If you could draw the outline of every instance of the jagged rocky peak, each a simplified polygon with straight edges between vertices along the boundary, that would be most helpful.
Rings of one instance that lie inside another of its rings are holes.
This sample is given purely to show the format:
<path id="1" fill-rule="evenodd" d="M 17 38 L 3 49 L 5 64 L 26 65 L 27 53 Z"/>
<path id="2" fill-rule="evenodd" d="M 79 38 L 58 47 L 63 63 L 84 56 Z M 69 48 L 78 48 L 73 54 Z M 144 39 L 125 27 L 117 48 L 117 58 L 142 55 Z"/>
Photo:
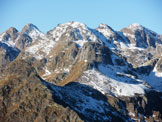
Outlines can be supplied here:
<path id="1" fill-rule="evenodd" d="M 14 43 L 19 34 L 17 29 L 13 27 L 10 27 L 10 28 L 1 34 L 0 35 L 0 68 L 1 66 L 4 67 L 16 58 L 20 52 L 17 48 L 14 47 Z"/>
<path id="2" fill-rule="evenodd" d="M 101 23 L 102 24 L 98 24 L 100 25 L 95 29 L 103 35 L 103 37 L 100 35 L 101 34 L 97 34 L 101 36 L 99 37 L 102 37 L 103 38 L 104 37 L 106 37 L 106 41 L 107 40 L 112 44 L 118 45 L 118 42 L 123 41 L 121 42 L 127 43 L 128 40 L 124 37 L 122 33 L 114 30 L 109 26 L 105 24 Z"/>
<path id="3" fill-rule="evenodd" d="M 18 34 L 18 30 L 16 28 L 12 27 L 10 27 L 10 28 L 1 34 L 0 35 L 0 41 L 4 41 L 13 40 L 17 38 Z"/>
<path id="4" fill-rule="evenodd" d="M 44 34 L 34 25 L 30 23 L 28 24 L 26 24 L 23 29 L 22 28 L 21 34 L 26 34 L 30 36 L 33 40 L 35 40 L 44 36 Z"/>
<path id="5" fill-rule="evenodd" d="M 132 24 L 122 29 L 121 30 L 125 36 L 133 39 L 136 38 L 135 33 L 137 33 L 137 31 L 141 31 L 140 32 L 142 31 L 143 33 L 144 27 L 139 24 L 135 23 L 133 24 Z"/>
<path id="6" fill-rule="evenodd" d="M 15 41 L 15 45 L 18 49 L 22 50 L 27 47 L 29 46 L 38 39 L 44 37 L 44 35 L 35 25 L 31 24 L 26 24 L 22 30 L 19 35 L 16 39 Z"/>
<path id="7" fill-rule="evenodd" d="M 158 34 L 154 32 L 139 24 L 135 23 L 130 25 L 129 26 L 122 29 L 121 32 L 123 32 L 124 35 L 130 40 L 131 44 L 132 44 L 137 47 L 144 48 L 152 47 L 155 48 L 157 43 L 161 43 L 160 39 L 160 35 L 158 35 Z"/>
<path id="8" fill-rule="evenodd" d="M 136 23 L 134 23 L 130 25 L 129 26 L 122 29 L 122 30 L 126 28 L 131 30 L 135 32 L 137 31 L 141 31 L 142 33 L 142 31 L 146 33 L 146 34 L 150 34 L 152 36 L 156 36 L 154 37 L 160 38 L 160 35 L 153 31 L 140 24 Z"/>
<path id="9" fill-rule="evenodd" d="M 134 23 L 125 28 L 133 29 L 131 30 L 136 31 L 144 31 L 145 33 L 152 34 L 154 36 L 158 35 L 157 33 L 153 31 L 138 23 Z M 161 35 L 159 35 L 159 36 L 160 36 Z"/>
<path id="10" fill-rule="evenodd" d="M 61 33 L 61 34 L 65 32 L 66 30 L 70 28 L 73 29 L 77 29 L 81 30 L 79 29 L 86 30 L 87 30 L 87 26 L 84 24 L 79 22 L 69 21 L 69 22 L 62 24 L 58 24 L 54 29 L 49 31 L 49 32 L 46 33 L 49 34 L 50 34 L 54 36 L 54 37 L 57 36 L 55 37 L 60 36 L 57 34 Z"/>
<path id="11" fill-rule="evenodd" d="M 18 30 L 16 28 L 12 27 L 11 27 L 6 31 L 8 34 L 12 34 L 10 35 L 18 33 Z"/>
<path id="12" fill-rule="evenodd" d="M 96 29 L 104 29 L 111 32 L 115 32 L 114 31 L 111 27 L 106 24 L 101 23 L 100 25 L 99 23 L 99 27 Z"/>
<path id="13" fill-rule="evenodd" d="M 134 23 L 130 25 L 129 24 L 128 28 L 136 30 L 138 29 L 142 30 L 144 27 L 138 23 Z"/>
<path id="14" fill-rule="evenodd" d="M 11 27 L 4 32 L 0 34 L 1 35 L 5 33 L 7 33 L 11 35 L 11 34 L 15 34 L 19 32 L 18 31 L 15 27 Z"/>
<path id="15" fill-rule="evenodd" d="M 160 35 L 153 31 L 147 28 L 142 25 L 137 23 L 134 23 L 130 25 L 126 28 L 132 29 L 134 31 L 143 31 L 147 34 L 154 37 L 159 39 L 160 37 Z"/>
<path id="16" fill-rule="evenodd" d="M 29 32 L 35 30 L 39 30 L 36 26 L 30 23 L 28 24 L 26 24 L 23 28 L 21 32 L 24 33 L 28 34 Z"/>
<path id="17" fill-rule="evenodd" d="M 95 29 L 104 35 L 107 39 L 110 39 L 110 37 L 114 37 L 116 34 L 116 32 L 109 26 L 105 24 L 101 23 L 100 25 L 99 23 L 99 27 Z"/>
<path id="18" fill-rule="evenodd" d="M 63 24 L 58 24 L 58 27 L 67 27 L 78 28 L 87 29 L 88 28 L 86 24 L 80 22 L 74 21 L 69 21 Z"/>
<path id="19" fill-rule="evenodd" d="M 62 25 L 68 25 L 74 28 L 81 27 L 88 27 L 84 24 L 79 22 L 72 21 L 70 21 Z"/>
<path id="20" fill-rule="evenodd" d="M 28 25 L 25 25 L 21 32 L 17 32 L 19 31 L 15 28 L 13 27 L 11 27 L 0 35 L 0 41 L 2 41 L 2 42 L 7 44 L 9 46 L 15 47 L 21 50 L 25 48 L 25 47 L 30 45 L 33 41 L 44 36 L 45 35 L 41 32 L 39 30 L 35 25 L 31 24 L 26 24 Z"/>
<path id="21" fill-rule="evenodd" d="M 52 38 L 55 41 L 63 40 L 66 41 L 73 41 L 79 45 L 80 46 L 84 46 L 82 45 L 86 42 L 93 41 L 95 42 L 99 40 L 98 39 L 94 33 L 92 31 L 92 29 L 91 29 L 84 24 L 82 23 L 70 21 L 64 24 L 60 24 L 52 30 L 51 29 L 48 33 L 47 31 L 47 36 L 48 38 Z"/>
<path id="22" fill-rule="evenodd" d="M 63 24 L 58 24 L 54 29 L 49 31 L 48 33 L 50 33 L 54 31 L 59 29 L 65 31 L 66 31 L 66 28 L 70 27 L 74 29 L 74 28 L 78 28 L 79 29 L 80 28 L 85 29 L 89 28 L 84 24 L 79 22 L 70 21 L 68 22 L 67 22 Z"/>

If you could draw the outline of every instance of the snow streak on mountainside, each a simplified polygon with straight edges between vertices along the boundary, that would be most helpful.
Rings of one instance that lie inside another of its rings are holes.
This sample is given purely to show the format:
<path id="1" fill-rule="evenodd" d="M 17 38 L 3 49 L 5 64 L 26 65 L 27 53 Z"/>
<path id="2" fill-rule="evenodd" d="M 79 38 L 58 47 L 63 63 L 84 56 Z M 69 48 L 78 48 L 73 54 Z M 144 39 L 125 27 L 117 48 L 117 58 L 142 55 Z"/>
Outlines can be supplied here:
<path id="1" fill-rule="evenodd" d="M 85 74 L 81 77 L 80 82 L 93 87 L 94 88 L 98 90 L 104 94 L 110 95 L 121 96 L 134 96 L 135 94 L 139 94 L 143 95 L 145 94 L 145 90 L 148 89 L 148 88 L 144 81 L 137 79 L 134 78 L 134 76 L 132 76 L 129 74 L 124 73 L 119 70 L 121 72 L 119 72 L 116 70 L 121 68 L 120 67 L 116 68 L 118 67 L 115 68 L 111 66 L 107 66 L 99 65 L 98 67 L 99 71 L 95 70 L 89 70 L 83 73 Z"/>
<path id="2" fill-rule="evenodd" d="M 25 52 L 30 53 L 26 56 L 30 55 L 28 56 L 32 56 L 35 57 L 35 58 L 40 60 L 41 59 L 44 57 L 46 57 L 50 52 L 54 46 L 55 45 L 55 41 L 47 38 L 48 37 L 44 37 L 38 40 L 25 50 Z"/>

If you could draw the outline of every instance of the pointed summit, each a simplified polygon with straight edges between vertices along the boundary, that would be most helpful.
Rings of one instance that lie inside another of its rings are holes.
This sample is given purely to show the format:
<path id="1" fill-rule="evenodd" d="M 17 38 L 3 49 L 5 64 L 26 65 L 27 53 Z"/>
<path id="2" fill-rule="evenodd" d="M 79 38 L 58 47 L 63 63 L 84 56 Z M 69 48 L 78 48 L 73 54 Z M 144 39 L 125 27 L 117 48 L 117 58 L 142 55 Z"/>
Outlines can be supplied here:
<path id="1" fill-rule="evenodd" d="M 130 25 L 136 27 L 141 27 L 142 25 L 138 23 L 134 23 Z"/>
<path id="2" fill-rule="evenodd" d="M 134 23 L 130 25 L 127 27 L 127 28 L 135 30 L 142 30 L 146 27 L 144 27 L 138 23 Z"/>
<path id="3" fill-rule="evenodd" d="M 13 34 L 18 33 L 18 30 L 16 28 L 12 27 L 10 27 L 6 32 L 9 34 Z"/>
<path id="4" fill-rule="evenodd" d="M 148 34 L 156 37 L 156 35 L 159 35 L 157 33 L 153 31 L 142 25 L 137 23 L 134 23 L 132 24 L 127 27 L 128 29 L 132 29 L 133 31 L 137 31 L 138 30 L 143 31 Z"/>
<path id="5" fill-rule="evenodd" d="M 26 24 L 23 29 L 22 28 L 21 34 L 25 34 L 29 35 L 33 40 L 34 38 L 34 40 L 43 36 L 44 34 L 34 25 L 30 23 L 28 24 Z"/>
<path id="6" fill-rule="evenodd" d="M 21 33 L 25 33 L 28 34 L 32 31 L 35 30 L 39 31 L 39 29 L 34 25 L 30 23 L 28 24 L 26 24 L 22 30 Z"/>
<path id="7" fill-rule="evenodd" d="M 10 27 L 10 28 L 1 34 L 0 35 L 0 41 L 5 42 L 9 41 L 10 40 L 15 40 L 17 38 L 18 34 L 18 30 L 16 28 L 12 27 Z"/>
<path id="8" fill-rule="evenodd" d="M 124 28 L 121 30 L 126 37 L 130 40 L 131 44 L 132 44 L 137 47 L 143 48 L 154 47 L 154 48 L 156 47 L 156 43 L 159 43 L 159 40 L 160 36 L 156 33 L 149 29 L 137 23 L 134 23 L 130 25 L 129 26 Z"/>
<path id="9" fill-rule="evenodd" d="M 106 24 L 100 23 L 102 24 L 98 24 L 100 25 L 96 28 L 96 30 L 104 35 L 108 40 L 113 40 L 111 39 L 116 40 L 118 35 L 111 27 Z"/>
<path id="10" fill-rule="evenodd" d="M 88 27 L 84 24 L 79 22 L 74 21 L 70 21 L 64 24 L 61 25 L 66 26 L 70 26 L 74 28 L 81 27 L 86 28 Z"/>
<path id="11" fill-rule="evenodd" d="M 52 33 L 54 31 L 59 29 L 61 31 L 66 31 L 67 28 L 76 29 L 87 30 L 88 29 L 87 25 L 84 24 L 79 22 L 73 21 L 69 21 L 63 24 L 58 24 L 54 29 L 47 32 L 48 33 Z"/>
<path id="12" fill-rule="evenodd" d="M 106 24 L 101 23 L 101 25 L 100 23 L 98 28 L 103 29 L 109 30 L 114 32 L 114 31 L 111 27 Z"/>
<path id="13" fill-rule="evenodd" d="M 47 31 L 48 37 L 49 35 L 51 39 L 52 38 L 56 41 L 60 40 L 60 38 L 64 38 L 68 39 L 65 41 L 69 40 L 72 40 L 76 42 L 76 41 L 83 44 L 83 42 L 93 41 L 97 41 L 98 40 L 95 34 L 91 32 L 93 31 L 84 24 L 79 22 L 69 21 L 69 22 L 62 24 L 60 24 L 52 30 L 51 29 L 48 33 Z"/>

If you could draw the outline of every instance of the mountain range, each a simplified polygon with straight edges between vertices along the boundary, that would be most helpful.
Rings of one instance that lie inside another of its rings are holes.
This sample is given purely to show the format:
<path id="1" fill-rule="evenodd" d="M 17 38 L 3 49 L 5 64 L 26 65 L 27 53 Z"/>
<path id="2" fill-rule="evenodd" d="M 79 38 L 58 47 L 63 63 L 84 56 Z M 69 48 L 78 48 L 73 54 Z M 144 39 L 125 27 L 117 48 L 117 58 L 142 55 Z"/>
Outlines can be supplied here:
<path id="1" fill-rule="evenodd" d="M 95 29 L 89 28 L 86 24 L 70 21 L 63 24 L 59 24 L 51 30 L 44 34 L 33 24 L 28 24 L 19 32 L 16 28 L 12 27 L 0 34 L 0 122 L 11 122 L 15 121 L 20 122 L 35 122 L 39 121 L 43 122 L 64 121 L 77 122 L 84 121 L 88 122 L 109 121 L 115 122 L 120 121 L 127 122 L 140 121 L 146 121 L 150 122 L 157 121 L 162 121 L 162 35 L 158 34 L 147 28 L 137 23 L 132 24 L 118 31 L 105 24 L 101 24 Z"/>

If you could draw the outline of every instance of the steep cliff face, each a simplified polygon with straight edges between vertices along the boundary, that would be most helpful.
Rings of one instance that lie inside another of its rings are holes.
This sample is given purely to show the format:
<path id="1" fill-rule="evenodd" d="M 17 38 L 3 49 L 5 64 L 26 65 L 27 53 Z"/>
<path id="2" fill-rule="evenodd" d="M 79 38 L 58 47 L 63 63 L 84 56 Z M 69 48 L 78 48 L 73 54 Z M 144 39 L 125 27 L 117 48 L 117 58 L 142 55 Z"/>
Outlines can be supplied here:
<path id="1" fill-rule="evenodd" d="M 162 73 L 162 56 L 159 58 L 159 62 L 158 60 L 156 68 L 159 73 Z"/>
<path id="2" fill-rule="evenodd" d="M 130 40 L 131 44 L 133 44 L 137 47 L 147 48 L 150 47 L 154 47 L 155 49 L 156 45 L 156 44 L 161 43 L 160 35 L 159 35 L 156 33 L 146 28 L 139 24 L 135 24 L 137 23 L 133 24 L 125 28 L 124 28 L 121 30 L 128 39 Z"/>
<path id="3" fill-rule="evenodd" d="M 133 97 L 121 97 L 115 98 L 117 97 L 108 96 L 108 101 L 116 110 L 121 112 L 121 110 L 124 115 L 127 115 L 133 119 L 131 120 L 138 121 L 144 121 L 151 122 L 158 121 L 162 121 L 162 111 L 161 107 L 162 107 L 161 101 L 162 102 L 161 98 L 162 94 L 161 92 L 151 91 L 149 92 L 147 92 L 144 96 L 138 95 L 137 95 Z"/>
<path id="4" fill-rule="evenodd" d="M 7 44 L 3 43 L 0 42 L 0 67 L 4 67 L 5 66 L 10 62 L 14 60 L 18 55 L 20 52 L 21 51 L 13 47 L 8 46 Z"/>
<path id="5" fill-rule="evenodd" d="M 32 42 L 32 38 L 26 34 L 20 34 L 16 40 L 15 46 L 20 50 L 22 50 L 29 46 L 29 44 L 30 46 Z"/>

